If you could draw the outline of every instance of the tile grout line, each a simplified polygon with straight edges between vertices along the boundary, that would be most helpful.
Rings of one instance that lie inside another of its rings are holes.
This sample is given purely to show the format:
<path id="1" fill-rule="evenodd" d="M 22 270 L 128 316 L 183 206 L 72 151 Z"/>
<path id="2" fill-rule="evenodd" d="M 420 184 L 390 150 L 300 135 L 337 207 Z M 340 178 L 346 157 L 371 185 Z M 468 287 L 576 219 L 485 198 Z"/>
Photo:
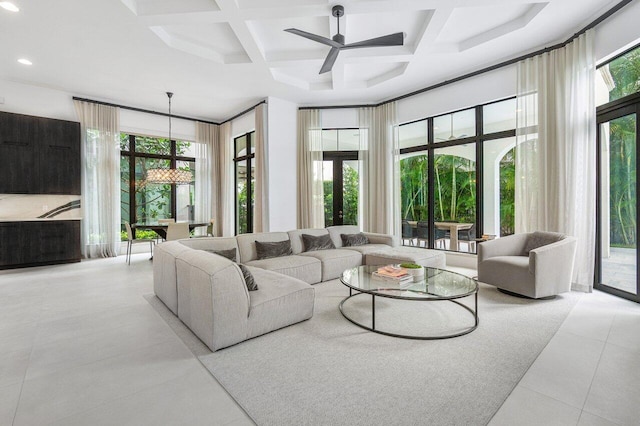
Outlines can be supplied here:
<path id="1" fill-rule="evenodd" d="M 612 327 L 613 329 L 613 324 L 618 314 L 616 313 L 611 321 L 602 349 L 598 358 L 598 362 L 597 363 L 590 381 L 588 390 L 582 406 L 579 421 L 585 411 L 584 407 L 585 407 L 586 403 L 589 398 L 595 377 L 601 362 L 603 354 L 606 348 L 609 343 L 608 340 L 611 333 Z M 587 413 L 591 414 L 593 413 L 589 413 L 587 410 Z M 617 422 L 613 422 L 614 423 L 618 424 Z M 604 420 L 609 420 L 608 418 Z"/>

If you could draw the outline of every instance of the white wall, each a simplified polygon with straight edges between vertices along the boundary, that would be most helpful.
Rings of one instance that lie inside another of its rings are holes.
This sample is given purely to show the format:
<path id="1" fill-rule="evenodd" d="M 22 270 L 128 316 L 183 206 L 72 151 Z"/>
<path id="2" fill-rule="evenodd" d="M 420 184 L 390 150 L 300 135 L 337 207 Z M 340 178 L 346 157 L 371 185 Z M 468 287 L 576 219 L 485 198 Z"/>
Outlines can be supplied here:
<path id="1" fill-rule="evenodd" d="M 73 94 L 64 91 L 2 80 L 0 80 L 0 98 L 4 98 L 4 103 L 0 105 L 0 111 L 73 121 L 78 121 L 73 102 Z M 168 117 L 120 109 L 120 122 L 122 131 L 155 136 L 168 136 Z M 195 123 L 190 120 L 184 120 L 172 118 L 172 136 L 178 138 L 191 141 L 195 140 Z"/>
<path id="2" fill-rule="evenodd" d="M 232 138 L 234 138 L 255 130 L 255 111 L 251 109 L 251 111 L 233 120 L 231 126 L 231 132 Z M 233 140 L 230 142 L 233 143 Z"/>
<path id="3" fill-rule="evenodd" d="M 640 41 L 640 26 L 638 23 L 640 20 L 640 2 L 636 1 L 629 4 L 595 28 L 595 54 L 597 62 L 605 62 L 607 59 L 625 49 L 631 47 Z"/>
<path id="4" fill-rule="evenodd" d="M 515 95 L 517 81 L 516 66 L 512 65 L 482 74 L 398 101 L 398 123 L 404 123 L 485 103 Z"/>
<path id="5" fill-rule="evenodd" d="M 323 128 L 358 128 L 358 116 L 357 109 L 353 108 L 339 108 L 337 109 L 325 109 L 321 110 L 321 124 Z"/>
<path id="6" fill-rule="evenodd" d="M 297 104 L 277 98 L 269 97 L 268 102 L 268 137 L 269 203 L 270 207 L 269 218 L 269 231 L 287 231 L 296 228 L 297 224 L 297 153 Z"/>

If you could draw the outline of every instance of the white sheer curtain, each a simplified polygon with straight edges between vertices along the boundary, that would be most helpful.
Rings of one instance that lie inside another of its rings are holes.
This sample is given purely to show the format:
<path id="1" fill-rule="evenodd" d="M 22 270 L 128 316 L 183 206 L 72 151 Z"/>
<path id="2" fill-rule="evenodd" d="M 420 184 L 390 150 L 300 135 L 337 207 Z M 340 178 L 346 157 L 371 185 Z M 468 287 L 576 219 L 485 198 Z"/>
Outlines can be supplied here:
<path id="1" fill-rule="evenodd" d="M 121 219 L 120 154 L 119 108 L 79 101 L 75 100 L 75 108 L 81 124 L 81 150 L 83 162 L 82 173 L 82 202 L 81 249 L 84 258 L 107 257 L 114 257 L 118 255 L 120 244 Z"/>
<path id="2" fill-rule="evenodd" d="M 593 31 L 589 30 L 565 47 L 522 61 L 518 65 L 518 72 L 516 169 L 516 232 L 529 232 L 537 230 L 559 232 L 574 236 L 578 239 L 578 244 L 573 281 L 575 290 L 591 291 L 593 284 L 595 245 L 595 196 L 596 162 L 594 84 L 595 63 L 593 51 Z"/>
<path id="3" fill-rule="evenodd" d="M 363 209 L 362 216 L 362 229 L 369 232 L 389 233 L 398 236 L 400 232 L 399 165 L 399 159 L 397 115 L 397 102 L 391 102 L 375 108 L 367 107 L 358 109 L 359 130 L 361 135 L 361 158 L 363 166 L 361 184 L 362 202 Z M 366 144 L 362 139 L 367 138 Z"/>
<path id="4" fill-rule="evenodd" d="M 216 156 L 214 175 L 216 179 L 213 184 L 217 195 L 214 199 L 216 203 L 215 213 L 216 221 L 214 225 L 216 236 L 235 236 L 235 230 L 234 180 L 232 163 L 233 161 L 231 127 L 231 122 L 227 122 L 219 125 L 219 131 L 218 148 L 215 152 Z"/>
<path id="5" fill-rule="evenodd" d="M 198 222 L 207 222 L 214 218 L 214 225 L 217 220 L 213 206 L 214 202 L 217 198 L 213 182 L 217 179 L 214 175 L 214 163 L 216 155 L 215 151 L 218 147 L 218 126 L 209 123 L 196 122 L 195 135 L 196 142 L 195 147 L 196 162 L 195 195 L 195 220 Z M 205 235 L 205 228 L 199 227 L 194 231 L 199 235 Z M 214 235 L 218 235 L 214 231 Z"/>
<path id="6" fill-rule="evenodd" d="M 310 228 L 324 228 L 324 199 L 322 177 L 323 156 L 322 158 L 322 131 L 320 115 L 320 111 L 316 109 L 298 110 L 298 200 L 297 223 L 299 229 Z"/>
<path id="7" fill-rule="evenodd" d="M 258 105 L 255 109 L 255 188 L 254 201 L 255 205 L 254 209 L 253 228 L 254 232 L 269 232 L 269 218 L 268 181 L 268 159 L 267 116 L 267 108 L 265 103 Z"/>

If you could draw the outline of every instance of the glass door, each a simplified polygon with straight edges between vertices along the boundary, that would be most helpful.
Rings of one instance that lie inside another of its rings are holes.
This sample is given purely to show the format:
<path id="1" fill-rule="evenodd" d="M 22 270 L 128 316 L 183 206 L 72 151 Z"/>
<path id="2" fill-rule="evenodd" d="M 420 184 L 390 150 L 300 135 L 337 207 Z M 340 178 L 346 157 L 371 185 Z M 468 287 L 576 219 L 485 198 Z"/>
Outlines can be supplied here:
<path id="1" fill-rule="evenodd" d="M 359 164 L 357 158 L 357 152 L 343 151 L 339 152 L 324 152 L 323 171 L 324 207 L 325 217 L 325 226 L 342 225 L 358 225 L 359 175 Z"/>
<path id="2" fill-rule="evenodd" d="M 598 246 L 596 288 L 631 300 L 640 301 L 639 294 L 637 236 L 638 232 L 637 165 L 638 139 L 638 112 L 640 112 L 640 102 L 598 114 L 598 165 L 599 169 L 598 178 L 599 191 L 598 202 Z"/>

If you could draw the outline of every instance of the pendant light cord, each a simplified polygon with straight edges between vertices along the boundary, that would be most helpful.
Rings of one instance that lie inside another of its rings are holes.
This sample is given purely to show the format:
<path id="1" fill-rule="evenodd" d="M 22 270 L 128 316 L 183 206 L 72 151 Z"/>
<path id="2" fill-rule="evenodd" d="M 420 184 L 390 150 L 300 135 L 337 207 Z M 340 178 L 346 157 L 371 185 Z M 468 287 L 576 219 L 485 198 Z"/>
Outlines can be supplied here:
<path id="1" fill-rule="evenodd" d="M 167 95 L 169 99 L 169 142 L 171 143 L 172 126 L 171 117 L 171 101 L 173 94 L 172 92 L 166 92 Z"/>

